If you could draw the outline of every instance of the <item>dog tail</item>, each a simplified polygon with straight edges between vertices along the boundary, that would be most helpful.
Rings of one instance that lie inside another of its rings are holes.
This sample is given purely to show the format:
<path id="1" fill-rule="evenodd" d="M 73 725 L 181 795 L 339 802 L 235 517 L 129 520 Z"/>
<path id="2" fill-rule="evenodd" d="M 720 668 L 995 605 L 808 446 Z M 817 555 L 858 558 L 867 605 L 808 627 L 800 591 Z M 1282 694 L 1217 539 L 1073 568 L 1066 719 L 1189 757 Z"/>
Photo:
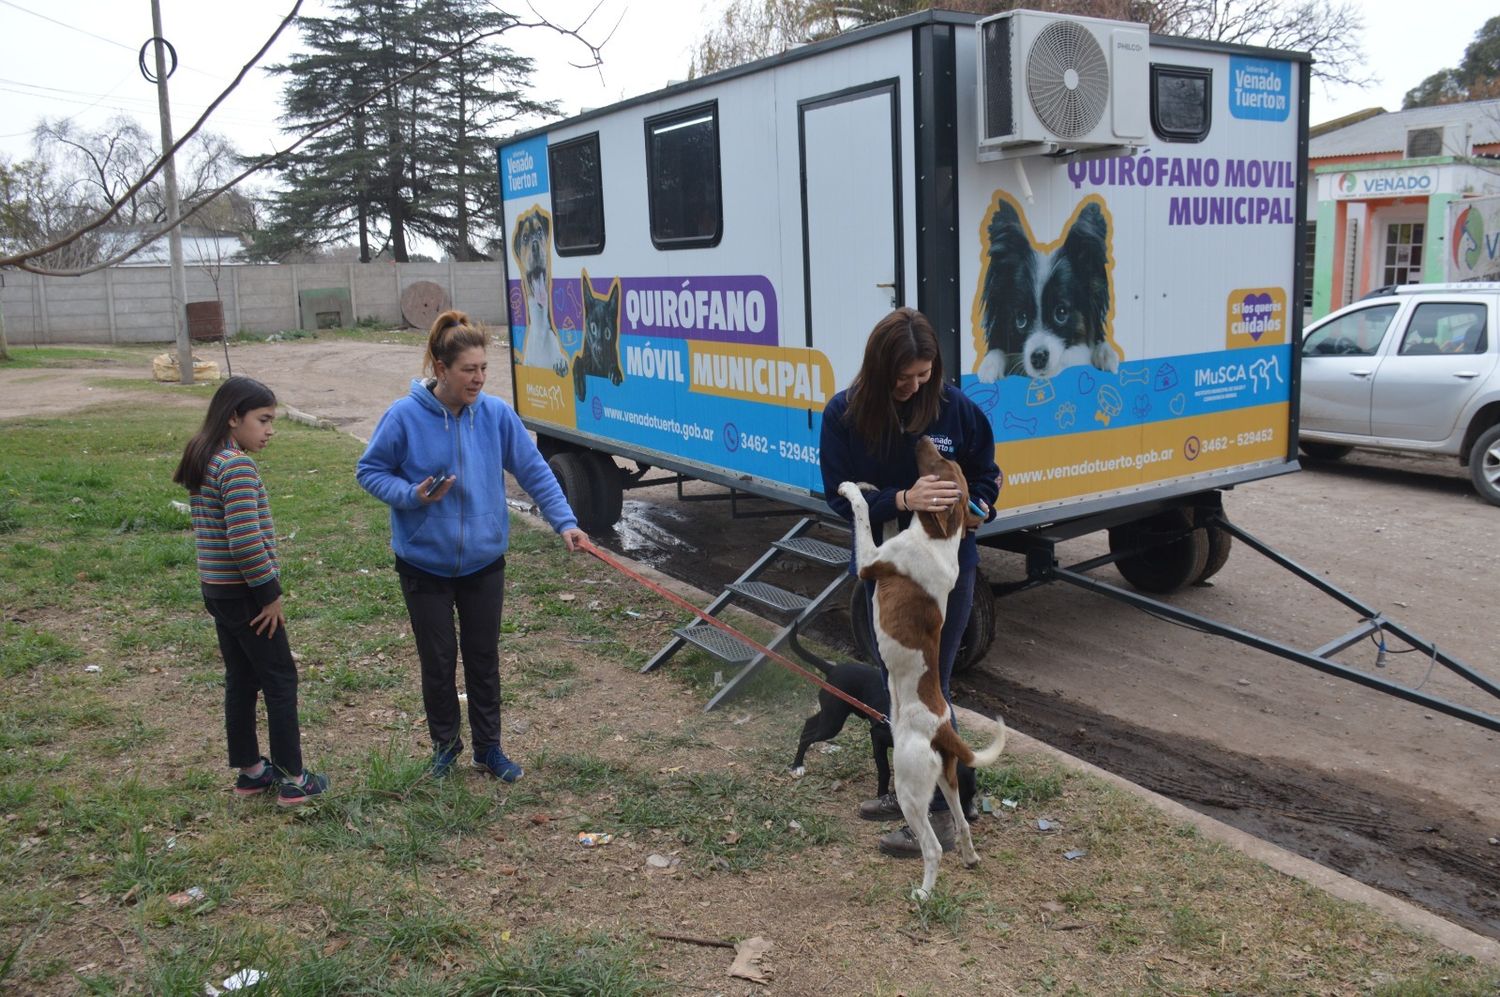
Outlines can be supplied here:
<path id="1" fill-rule="evenodd" d="M 993 765 L 998 761 L 1004 749 L 1007 731 L 1004 721 L 997 717 L 993 721 L 995 728 L 995 736 L 991 744 L 973 753 L 973 761 L 969 763 L 971 767 L 980 767 Z"/>

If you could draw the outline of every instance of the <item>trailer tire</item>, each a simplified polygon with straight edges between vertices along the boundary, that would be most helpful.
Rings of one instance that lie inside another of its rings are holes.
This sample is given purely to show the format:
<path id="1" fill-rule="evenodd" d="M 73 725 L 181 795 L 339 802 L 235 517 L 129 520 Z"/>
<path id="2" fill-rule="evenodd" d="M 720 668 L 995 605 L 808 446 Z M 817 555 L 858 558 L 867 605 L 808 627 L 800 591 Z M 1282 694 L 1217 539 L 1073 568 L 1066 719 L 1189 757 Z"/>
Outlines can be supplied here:
<path id="1" fill-rule="evenodd" d="M 614 524 L 608 524 L 601 527 L 598 490 L 595 483 L 597 472 L 591 468 L 586 454 L 575 452 L 561 452 L 553 455 L 548 462 L 562 489 L 564 495 L 578 520 L 579 527 L 589 534 L 601 532 Z"/>
<path id="2" fill-rule="evenodd" d="M 1310 441 L 1299 441 L 1299 449 L 1308 456 L 1318 460 L 1334 461 L 1339 460 L 1346 456 L 1353 450 L 1351 446 Z"/>
<path id="3" fill-rule="evenodd" d="M 995 599 L 992 587 L 981 571 L 976 570 L 971 614 L 953 666 L 953 675 L 967 672 L 986 656 L 993 642 L 996 614 Z"/>
<path id="4" fill-rule="evenodd" d="M 1210 525 L 1203 528 L 1206 535 L 1208 552 L 1205 567 L 1194 581 L 1198 583 L 1205 582 L 1224 567 L 1230 555 L 1233 543 L 1233 536 L 1220 526 Z"/>
<path id="5" fill-rule="evenodd" d="M 1469 454 L 1469 468 L 1473 484 L 1480 497 L 1491 504 L 1500 505 L 1500 424 L 1488 429 L 1477 438 Z"/>
<path id="6" fill-rule="evenodd" d="M 976 572 L 971 614 L 954 661 L 953 674 L 957 675 L 967 671 L 984 658 L 992 644 L 995 624 L 995 600 L 992 588 L 981 572 Z M 851 590 L 849 606 L 852 636 L 856 651 L 861 661 L 873 665 L 879 660 L 878 649 L 870 644 L 871 624 L 869 618 L 869 606 L 864 594 L 864 583 L 858 583 Z"/>
<path id="7" fill-rule="evenodd" d="M 1202 577 L 1209 560 L 1209 544 L 1206 528 L 1194 528 L 1191 511 L 1178 508 L 1165 511 L 1109 529 L 1109 545 L 1112 553 L 1132 552 L 1118 558 L 1115 565 L 1120 574 L 1135 588 L 1155 594 L 1170 594 Z"/>
<path id="8" fill-rule="evenodd" d="M 593 476 L 592 486 L 596 496 L 596 509 L 601 529 L 608 531 L 619 522 L 623 509 L 623 471 L 609 454 L 592 450 L 583 454 Z"/>

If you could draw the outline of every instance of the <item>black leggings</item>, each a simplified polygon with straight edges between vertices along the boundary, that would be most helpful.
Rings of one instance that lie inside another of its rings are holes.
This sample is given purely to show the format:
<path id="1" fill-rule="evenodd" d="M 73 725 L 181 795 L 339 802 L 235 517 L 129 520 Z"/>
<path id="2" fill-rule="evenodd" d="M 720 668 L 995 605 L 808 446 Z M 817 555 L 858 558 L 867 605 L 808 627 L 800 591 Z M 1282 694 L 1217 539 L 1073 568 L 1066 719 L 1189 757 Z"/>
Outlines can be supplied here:
<path id="1" fill-rule="evenodd" d="M 250 624 L 263 608 L 250 596 L 225 599 L 205 598 L 205 605 L 215 622 L 218 641 L 225 666 L 225 689 L 224 706 L 229 765 L 238 768 L 253 767 L 260 759 L 256 722 L 257 694 L 264 695 L 272 765 L 286 776 L 295 777 L 303 773 L 298 712 L 298 676 L 284 625 L 269 637 L 257 634 Z"/>
<path id="2" fill-rule="evenodd" d="M 479 574 L 445 579 L 427 575 L 401 574 L 401 585 L 412 626 L 421 668 L 421 687 L 430 736 L 435 747 L 461 749 L 461 718 L 456 686 L 456 664 L 461 651 L 468 702 L 468 714 L 475 755 L 500 744 L 500 686 L 498 649 L 505 575 L 503 561 L 498 569 Z M 457 635 L 454 626 L 455 611 L 458 623 Z"/>

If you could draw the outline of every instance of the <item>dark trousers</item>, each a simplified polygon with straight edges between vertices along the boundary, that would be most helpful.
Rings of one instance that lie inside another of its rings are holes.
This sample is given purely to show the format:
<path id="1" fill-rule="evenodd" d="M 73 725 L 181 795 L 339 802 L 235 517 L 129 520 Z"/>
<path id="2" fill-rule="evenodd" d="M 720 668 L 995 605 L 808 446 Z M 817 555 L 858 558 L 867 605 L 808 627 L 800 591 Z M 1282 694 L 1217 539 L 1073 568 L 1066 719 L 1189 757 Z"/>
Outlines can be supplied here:
<path id="1" fill-rule="evenodd" d="M 976 568 L 962 568 L 947 601 L 940 645 L 940 684 L 946 703 L 952 708 L 950 681 L 954 665 L 972 610 Z M 960 796 L 966 809 L 976 790 L 975 770 L 960 763 L 957 767 Z M 878 642 L 874 630 L 873 584 L 861 583 L 869 610 L 867 616 L 869 623 L 868 642 L 879 658 Z M 940 791 L 935 791 L 932 809 L 939 811 L 947 809 L 947 804 Z M 955 713 L 952 717 L 952 725 L 956 732 L 958 725 Z M 885 674 L 886 667 L 883 661 L 876 663 Z"/>
<path id="2" fill-rule="evenodd" d="M 421 666 L 421 687 L 430 736 L 435 747 L 462 748 L 461 721 L 455 678 L 458 658 L 462 655 L 473 749 L 476 755 L 500 743 L 500 687 L 498 646 L 503 603 L 504 563 L 498 569 L 475 575 L 444 579 L 428 575 L 401 574 L 400 579 Z M 457 634 L 454 625 L 455 611 L 458 623 Z"/>
<path id="3" fill-rule="evenodd" d="M 252 597 L 224 599 L 205 598 L 204 602 L 215 623 L 218 641 L 225 666 L 225 689 L 224 706 L 229 765 L 240 769 L 254 766 L 261 757 L 257 736 L 256 713 L 257 694 L 264 696 L 272 765 L 286 776 L 295 777 L 303 772 L 298 711 L 298 676 L 284 626 L 268 637 L 256 633 L 249 624 L 262 609 Z"/>

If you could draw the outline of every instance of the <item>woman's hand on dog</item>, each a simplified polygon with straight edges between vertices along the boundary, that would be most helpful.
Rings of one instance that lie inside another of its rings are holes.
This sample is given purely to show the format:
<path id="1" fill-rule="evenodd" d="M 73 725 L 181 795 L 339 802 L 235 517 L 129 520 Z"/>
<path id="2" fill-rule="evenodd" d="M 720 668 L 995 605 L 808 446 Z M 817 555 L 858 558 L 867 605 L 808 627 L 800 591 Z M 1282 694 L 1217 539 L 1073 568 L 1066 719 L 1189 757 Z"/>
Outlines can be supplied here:
<path id="1" fill-rule="evenodd" d="M 915 512 L 921 511 L 938 512 L 948 509 L 960 500 L 961 495 L 958 483 L 941 479 L 934 475 L 926 475 L 917 479 L 915 483 L 906 490 L 906 502 L 909 510 Z"/>

